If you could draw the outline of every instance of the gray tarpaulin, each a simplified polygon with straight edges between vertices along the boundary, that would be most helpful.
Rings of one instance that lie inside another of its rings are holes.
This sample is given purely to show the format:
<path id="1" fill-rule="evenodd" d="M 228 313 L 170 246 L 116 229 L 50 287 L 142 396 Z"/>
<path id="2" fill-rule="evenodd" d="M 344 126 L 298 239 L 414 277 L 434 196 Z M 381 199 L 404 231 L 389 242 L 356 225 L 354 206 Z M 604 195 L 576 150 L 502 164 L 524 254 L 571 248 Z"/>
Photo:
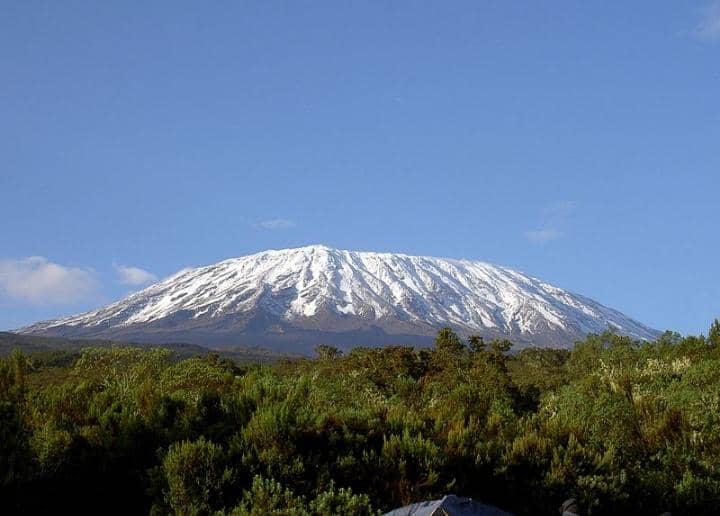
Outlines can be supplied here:
<path id="1" fill-rule="evenodd" d="M 513 516 L 512 514 L 501 510 L 495 507 L 483 504 L 468 498 L 459 497 L 454 495 L 448 495 L 439 500 L 420 502 L 396 509 L 384 514 L 384 516 Z"/>

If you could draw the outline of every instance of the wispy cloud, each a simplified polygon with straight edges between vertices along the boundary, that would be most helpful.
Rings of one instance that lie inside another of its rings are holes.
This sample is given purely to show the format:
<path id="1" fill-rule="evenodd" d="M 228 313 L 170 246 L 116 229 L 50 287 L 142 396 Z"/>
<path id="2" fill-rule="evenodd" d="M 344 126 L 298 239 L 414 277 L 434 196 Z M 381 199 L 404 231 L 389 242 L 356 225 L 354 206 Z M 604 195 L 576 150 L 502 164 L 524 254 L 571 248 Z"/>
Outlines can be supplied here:
<path id="1" fill-rule="evenodd" d="M 544 243 L 557 240 L 563 238 L 566 234 L 564 230 L 577 206 L 575 201 L 564 200 L 550 203 L 544 208 L 537 228 L 526 232 L 524 235 L 527 240 L 539 243 Z"/>
<path id="2" fill-rule="evenodd" d="M 157 276 L 149 271 L 136 267 L 121 265 L 114 265 L 114 268 L 122 284 L 136 286 L 146 285 L 153 282 L 157 281 Z"/>
<path id="3" fill-rule="evenodd" d="M 93 269 L 77 267 L 70 267 L 51 262 L 46 257 L 34 256 L 21 259 L 0 259 L 0 295 L 37 305 L 60 304 L 69 304 L 88 299 L 96 293 L 99 287 L 99 282 Z"/>
<path id="4" fill-rule="evenodd" d="M 553 219 L 564 218 L 570 216 L 577 206 L 577 202 L 566 200 L 550 203 L 546 206 L 543 212 L 544 216 L 549 219 Z"/>
<path id="5" fill-rule="evenodd" d="M 548 227 L 532 231 L 525 232 L 526 239 L 536 242 L 547 242 L 555 240 L 562 238 L 565 235 L 557 229 Z"/>
<path id="6" fill-rule="evenodd" d="M 266 220 L 253 224 L 254 227 L 271 230 L 288 229 L 296 227 L 297 223 L 293 220 L 281 218 L 275 218 Z"/>
<path id="7" fill-rule="evenodd" d="M 701 11 L 701 19 L 694 31 L 695 36 L 701 39 L 708 40 L 720 40 L 720 0 L 715 0 L 704 7 Z"/>

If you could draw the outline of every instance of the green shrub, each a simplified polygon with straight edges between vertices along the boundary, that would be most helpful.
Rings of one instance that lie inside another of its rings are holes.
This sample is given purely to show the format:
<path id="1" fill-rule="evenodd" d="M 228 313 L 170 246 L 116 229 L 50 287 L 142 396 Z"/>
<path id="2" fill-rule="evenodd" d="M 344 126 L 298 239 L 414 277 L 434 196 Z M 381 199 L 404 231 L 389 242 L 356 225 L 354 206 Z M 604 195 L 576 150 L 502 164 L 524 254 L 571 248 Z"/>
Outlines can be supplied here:
<path id="1" fill-rule="evenodd" d="M 166 485 L 165 498 L 166 503 L 177 514 L 206 514 L 214 510 L 222 508 L 223 491 L 231 482 L 234 474 L 233 470 L 225 466 L 224 453 L 220 446 L 208 441 L 202 437 L 196 441 L 184 441 L 171 445 L 162 461 L 162 469 Z"/>

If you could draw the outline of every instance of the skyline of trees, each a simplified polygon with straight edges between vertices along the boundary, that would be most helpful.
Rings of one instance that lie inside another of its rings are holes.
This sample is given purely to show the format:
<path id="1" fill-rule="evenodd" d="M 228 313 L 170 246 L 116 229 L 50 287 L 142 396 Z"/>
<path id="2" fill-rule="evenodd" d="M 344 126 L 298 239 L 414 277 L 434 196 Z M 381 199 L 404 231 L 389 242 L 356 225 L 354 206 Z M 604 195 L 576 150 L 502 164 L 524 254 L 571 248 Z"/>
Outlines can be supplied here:
<path id="1" fill-rule="evenodd" d="M 357 347 L 344 354 L 331 346 L 318 347 L 318 359 L 283 360 L 274 365 L 241 365 L 211 354 L 176 361 L 169 350 L 120 347 L 33 355 L 18 351 L 0 360 L 0 511 L 9 514 L 55 513 L 248 514 L 374 514 L 409 503 L 456 492 L 519 514 L 554 514 L 564 498 L 577 497 L 586 514 L 646 513 L 713 514 L 720 499 L 720 323 L 714 320 L 707 337 L 667 333 L 651 344 L 610 333 L 590 335 L 571 350 L 528 348 L 511 354 L 509 340 L 460 339 L 451 329 L 440 330 L 433 348 L 419 350 L 407 346 Z"/>

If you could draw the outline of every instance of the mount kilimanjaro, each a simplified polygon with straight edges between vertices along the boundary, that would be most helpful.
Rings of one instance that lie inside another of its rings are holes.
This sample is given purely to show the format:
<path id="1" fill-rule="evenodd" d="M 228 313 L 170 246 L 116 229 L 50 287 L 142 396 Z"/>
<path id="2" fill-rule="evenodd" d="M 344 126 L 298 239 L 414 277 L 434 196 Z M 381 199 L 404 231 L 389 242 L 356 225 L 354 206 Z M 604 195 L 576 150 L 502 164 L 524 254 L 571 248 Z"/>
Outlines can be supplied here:
<path id="1" fill-rule="evenodd" d="M 94 311 L 20 328 L 19 333 L 64 337 L 119 339 L 154 343 L 183 342 L 216 346 L 261 346 L 286 351 L 307 352 L 319 342 L 345 348 L 357 345 L 408 344 L 428 344 L 439 327 L 450 326 L 463 335 L 478 334 L 487 338 L 506 337 L 519 345 L 566 347 L 589 334 L 611 329 L 637 339 L 653 339 L 660 333 L 620 313 L 583 296 L 574 294 L 513 270 L 481 262 L 388 253 L 344 251 L 319 245 L 293 249 L 271 250 L 194 269 L 186 269 L 124 299 Z"/>

